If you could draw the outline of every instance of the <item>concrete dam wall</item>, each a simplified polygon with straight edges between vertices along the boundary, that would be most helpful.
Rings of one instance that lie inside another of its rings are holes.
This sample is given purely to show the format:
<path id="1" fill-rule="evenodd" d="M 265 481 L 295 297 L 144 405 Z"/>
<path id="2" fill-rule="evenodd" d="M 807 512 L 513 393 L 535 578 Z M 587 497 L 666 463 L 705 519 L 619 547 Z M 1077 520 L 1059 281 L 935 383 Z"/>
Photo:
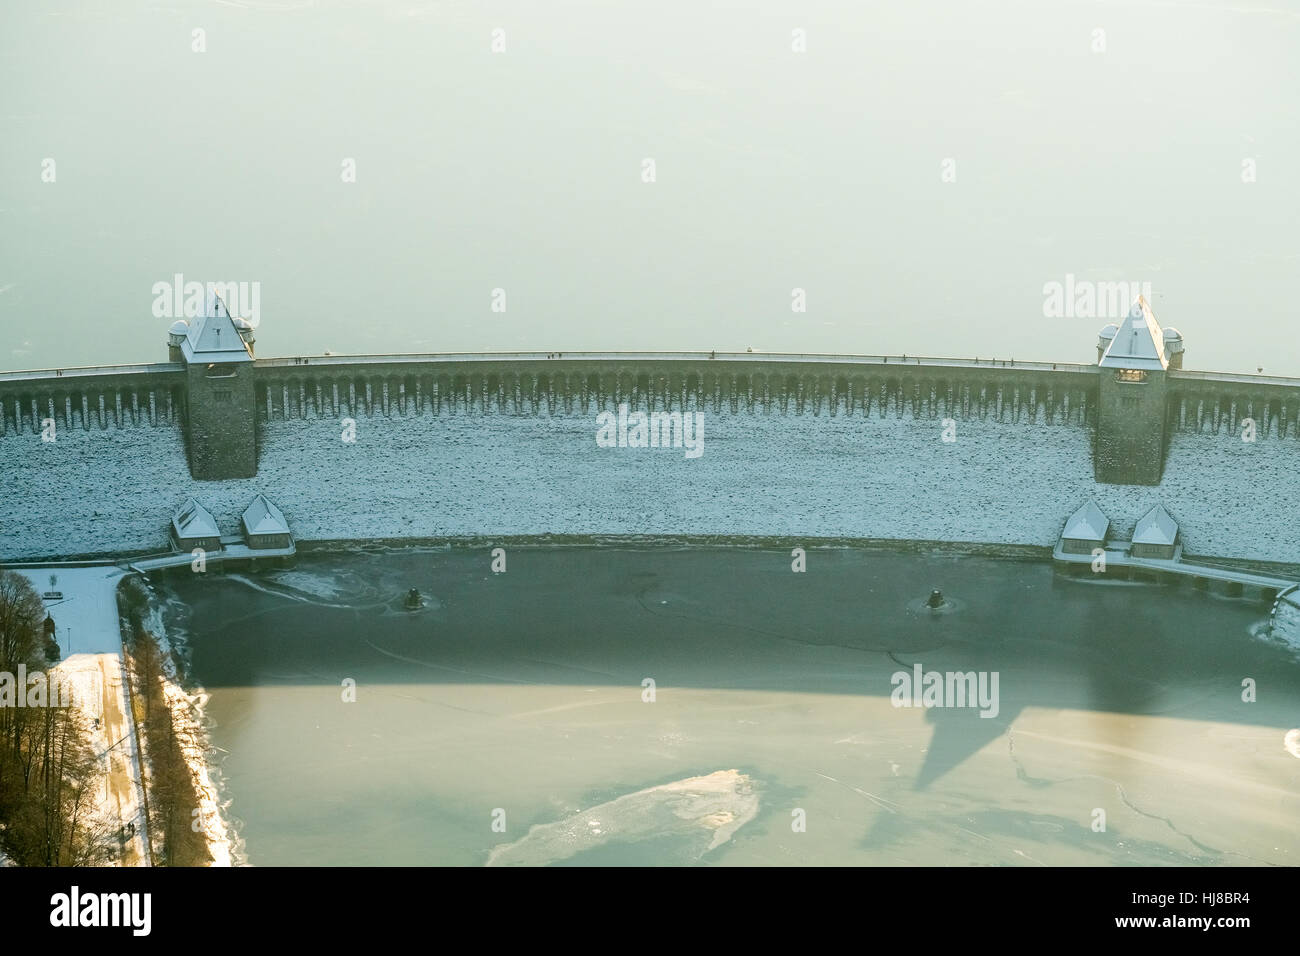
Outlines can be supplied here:
<path id="1" fill-rule="evenodd" d="M 737 360 L 698 358 L 450 359 L 327 356 L 300 360 L 261 360 L 254 363 L 257 420 L 402 414 L 437 414 L 471 410 L 521 413 L 540 410 L 573 412 L 625 403 L 644 410 L 693 408 L 788 414 L 902 414 L 989 418 L 1010 421 L 1064 418 L 1086 424 L 1096 395 L 1095 372 L 1088 366 L 933 364 L 944 360 L 863 359 L 859 361 Z M 0 432 L 39 430 L 42 419 L 53 418 L 60 427 L 101 428 L 183 421 L 185 378 L 182 366 L 167 364 L 118 371 L 73 370 L 58 376 L 13 373 L 0 376 Z"/>
<path id="2" fill-rule="evenodd" d="M 1300 542 L 1289 529 L 1300 482 L 1300 389 L 1296 383 L 1170 372 L 1168 459 L 1157 487 L 1099 484 L 1092 474 L 1097 372 L 1093 366 L 997 365 L 941 360 L 727 357 L 685 357 L 309 358 L 255 362 L 257 476 L 219 481 L 195 480 L 187 466 L 184 370 L 171 365 L 105 372 L 0 377 L 1 439 L 0 559 L 163 550 L 172 509 L 191 494 L 209 507 L 227 533 L 238 531 L 238 514 L 261 491 L 282 507 L 296 535 L 305 539 L 425 538 L 556 534 L 762 536 L 892 538 L 1051 545 L 1067 513 L 1094 497 L 1122 530 L 1158 500 L 1181 522 L 1188 552 L 1300 563 Z M 643 410 L 701 411 L 703 454 L 691 460 L 678 448 L 605 448 L 596 444 L 596 413 L 624 404 Z M 1238 422 L 1252 413 L 1259 420 L 1259 440 L 1242 442 Z M 44 418 L 56 420 L 55 441 L 41 440 Z M 346 417 L 355 420 L 355 441 L 344 440 Z"/>
<path id="3" fill-rule="evenodd" d="M 789 414 L 925 416 L 1096 425 L 1097 369 L 1088 365 L 1002 364 L 892 357 L 816 361 L 674 357 L 670 359 L 450 359 L 328 356 L 255 361 L 257 421 L 451 413 L 581 412 L 626 403 L 635 410 L 704 409 Z M 169 363 L 112 369 L 0 374 L 0 434 L 40 432 L 42 420 L 53 419 L 59 428 L 104 428 L 183 424 L 186 399 L 184 367 Z M 1300 381 L 1198 372 L 1172 372 L 1167 407 L 1171 431 L 1238 433 L 1244 419 L 1255 421 L 1259 436 L 1300 439 Z"/>

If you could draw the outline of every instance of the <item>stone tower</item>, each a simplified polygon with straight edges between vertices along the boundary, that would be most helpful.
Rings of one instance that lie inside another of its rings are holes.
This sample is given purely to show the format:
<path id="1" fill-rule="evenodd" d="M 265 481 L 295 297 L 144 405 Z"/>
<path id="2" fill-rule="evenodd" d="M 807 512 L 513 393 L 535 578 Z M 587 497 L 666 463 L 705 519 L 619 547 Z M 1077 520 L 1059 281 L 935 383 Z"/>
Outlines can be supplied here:
<path id="1" fill-rule="evenodd" d="M 212 480 L 254 477 L 257 470 L 257 448 L 255 422 L 255 396 L 252 353 L 248 341 L 252 332 L 242 333 L 219 296 L 209 291 L 202 315 L 189 320 L 184 331 L 175 323 L 169 333 L 169 341 L 186 366 L 186 436 L 190 470 L 195 479 Z"/>
<path id="2" fill-rule="evenodd" d="M 1155 485 L 1161 482 L 1166 448 L 1167 371 L 1170 366 L 1167 341 L 1172 348 L 1173 337 L 1167 339 L 1144 297 L 1139 297 L 1126 317 L 1118 326 L 1109 326 L 1102 331 L 1099 363 L 1099 406 L 1094 457 L 1095 480 L 1101 483 Z M 1177 337 L 1178 364 L 1181 365 L 1182 339 Z"/>

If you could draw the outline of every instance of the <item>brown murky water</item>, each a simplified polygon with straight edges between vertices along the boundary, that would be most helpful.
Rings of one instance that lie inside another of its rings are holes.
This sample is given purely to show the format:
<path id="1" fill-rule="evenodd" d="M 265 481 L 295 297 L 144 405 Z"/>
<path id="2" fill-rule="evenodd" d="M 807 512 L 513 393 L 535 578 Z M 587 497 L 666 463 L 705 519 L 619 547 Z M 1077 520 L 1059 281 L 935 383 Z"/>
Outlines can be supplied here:
<path id="1" fill-rule="evenodd" d="M 173 628 L 188 630 L 195 673 L 207 688 L 228 808 L 253 864 L 1054 864 L 1294 864 L 1299 849 L 1300 763 L 1283 741 L 1300 722 L 1300 667 L 1290 650 L 1258 634 L 1267 609 L 1184 589 L 1071 581 L 1036 563 L 841 550 L 809 553 L 807 573 L 792 574 L 788 552 L 727 549 L 590 549 L 512 549 L 505 574 L 491 574 L 488 551 L 391 552 L 303 558 L 295 571 L 250 577 L 176 578 Z M 998 674 L 997 716 L 981 717 L 979 707 L 895 707 L 893 677 L 920 664 L 923 671 Z M 936 616 L 917 607 L 933 586 L 942 588 L 954 607 Z M 400 599 L 411 586 L 423 591 L 426 608 L 403 612 Z M 1247 677 L 1258 685 L 1255 703 L 1241 700 Z M 355 681 L 355 702 L 344 702 L 346 680 Z"/>

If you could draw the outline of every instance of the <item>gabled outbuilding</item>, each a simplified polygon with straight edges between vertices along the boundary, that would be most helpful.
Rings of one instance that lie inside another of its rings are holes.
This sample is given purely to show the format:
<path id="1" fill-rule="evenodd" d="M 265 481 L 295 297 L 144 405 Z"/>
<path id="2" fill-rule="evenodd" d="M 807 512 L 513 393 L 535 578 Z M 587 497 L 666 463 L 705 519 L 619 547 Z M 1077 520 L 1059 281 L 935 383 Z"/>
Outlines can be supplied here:
<path id="1" fill-rule="evenodd" d="M 221 547 L 220 533 L 217 525 L 211 514 L 192 497 L 177 509 L 172 520 L 172 537 L 177 547 L 188 552 L 198 548 L 208 551 L 219 551 Z"/>
<path id="2" fill-rule="evenodd" d="M 242 514 L 242 521 L 246 544 L 251 549 L 285 549 L 291 546 L 292 538 L 286 521 L 282 512 L 263 495 L 258 494 Z"/>
<path id="3" fill-rule="evenodd" d="M 1067 520 L 1061 536 L 1062 541 L 1061 550 L 1066 553 L 1081 554 L 1091 554 L 1095 548 L 1104 548 L 1110 526 L 1110 521 L 1094 500 L 1089 500 L 1073 513 Z"/>
<path id="4" fill-rule="evenodd" d="M 1132 537 L 1131 554 L 1135 557 L 1165 559 L 1171 559 L 1175 557 L 1180 532 L 1176 521 L 1171 517 L 1162 504 L 1157 504 L 1138 520 Z"/>

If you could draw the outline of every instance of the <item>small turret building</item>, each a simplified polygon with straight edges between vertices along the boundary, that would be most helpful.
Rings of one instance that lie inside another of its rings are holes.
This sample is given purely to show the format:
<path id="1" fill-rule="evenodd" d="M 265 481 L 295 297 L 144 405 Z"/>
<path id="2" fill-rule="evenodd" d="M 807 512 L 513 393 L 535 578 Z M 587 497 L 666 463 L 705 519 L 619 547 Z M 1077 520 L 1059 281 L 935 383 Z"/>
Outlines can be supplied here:
<path id="1" fill-rule="evenodd" d="M 1161 482 L 1168 437 L 1166 418 L 1168 382 L 1167 369 L 1181 367 L 1184 343 L 1176 330 L 1161 330 L 1145 298 L 1139 297 L 1122 323 L 1104 328 L 1099 338 L 1099 404 L 1094 460 L 1095 479 L 1101 483 L 1156 485 Z"/>
<path id="2" fill-rule="evenodd" d="M 238 325 L 219 296 L 210 289 L 206 298 L 203 314 L 184 322 L 175 322 L 169 331 L 169 347 L 186 366 L 187 398 L 186 439 L 191 475 L 197 479 L 213 480 L 255 477 L 257 458 L 251 325 Z"/>

